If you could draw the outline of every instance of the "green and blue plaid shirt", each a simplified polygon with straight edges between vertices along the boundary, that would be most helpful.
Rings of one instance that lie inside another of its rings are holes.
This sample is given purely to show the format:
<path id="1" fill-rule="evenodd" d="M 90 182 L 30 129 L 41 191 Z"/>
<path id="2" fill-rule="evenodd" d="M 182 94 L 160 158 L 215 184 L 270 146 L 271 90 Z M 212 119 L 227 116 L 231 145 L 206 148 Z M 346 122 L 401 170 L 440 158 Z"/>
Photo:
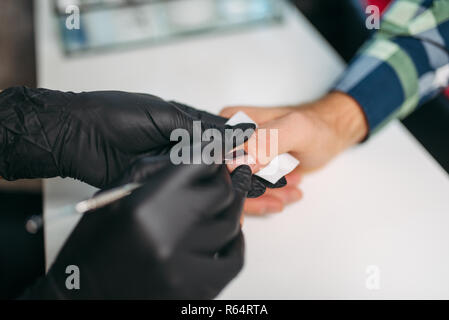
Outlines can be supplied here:
<path id="1" fill-rule="evenodd" d="M 390 7 L 383 16 L 380 29 L 373 36 L 360 50 L 336 85 L 335 90 L 345 92 L 357 100 L 365 113 L 371 133 L 380 128 L 391 119 L 405 117 L 417 107 L 433 97 L 442 89 L 448 85 L 449 71 L 449 0 L 396 0 Z"/>

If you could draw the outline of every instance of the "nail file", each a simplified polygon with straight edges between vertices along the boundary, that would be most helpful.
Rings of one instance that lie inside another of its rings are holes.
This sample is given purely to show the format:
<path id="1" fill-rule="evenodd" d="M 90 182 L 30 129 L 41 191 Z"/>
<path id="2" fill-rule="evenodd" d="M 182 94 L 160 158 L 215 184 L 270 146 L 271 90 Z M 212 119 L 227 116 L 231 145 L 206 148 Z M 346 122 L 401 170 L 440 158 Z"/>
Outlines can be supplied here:
<path id="1" fill-rule="evenodd" d="M 258 171 L 258 172 L 254 174 L 268 181 L 273 184 L 277 182 L 284 176 L 291 172 L 299 165 L 300 161 L 288 153 L 284 153 L 275 157 L 267 166 Z M 257 125 L 248 115 L 241 111 L 239 111 L 225 123 L 228 125 L 233 126 L 243 123 L 251 123 Z"/>

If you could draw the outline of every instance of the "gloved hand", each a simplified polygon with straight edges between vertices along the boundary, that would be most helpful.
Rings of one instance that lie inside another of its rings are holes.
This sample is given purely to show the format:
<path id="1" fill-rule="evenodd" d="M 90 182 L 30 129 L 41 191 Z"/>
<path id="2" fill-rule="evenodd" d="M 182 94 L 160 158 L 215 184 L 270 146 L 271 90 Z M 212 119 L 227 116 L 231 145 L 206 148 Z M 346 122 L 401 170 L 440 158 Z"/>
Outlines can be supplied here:
<path id="1" fill-rule="evenodd" d="M 123 170 L 141 156 L 166 154 L 176 142 L 170 142 L 170 135 L 173 129 L 184 128 L 191 133 L 194 119 L 202 122 L 202 130 L 209 128 L 217 128 L 223 130 L 226 119 L 174 102 L 167 102 L 157 97 L 148 94 L 107 91 L 75 93 L 41 89 L 32 89 L 24 87 L 14 87 L 0 93 L 0 175 L 8 180 L 23 178 L 45 178 L 58 176 L 75 178 L 99 188 L 104 188 L 119 177 Z"/>
<path id="2" fill-rule="evenodd" d="M 231 178 L 224 165 L 180 165 L 164 164 L 154 158 L 139 161 L 123 180 L 141 182 L 151 177 L 150 181 L 127 197 L 101 209 L 86 213 L 68 239 L 47 276 L 41 279 L 23 295 L 22 299 L 83 299 L 100 298 L 125 299 L 129 298 L 162 299 L 213 299 L 239 271 L 243 263 L 243 239 L 239 221 L 244 199 L 251 183 L 251 169 L 247 166 L 241 166 L 234 171 Z M 68 276 L 65 272 L 67 265 L 77 265 L 80 272 L 80 290 L 66 290 L 65 281 Z"/>

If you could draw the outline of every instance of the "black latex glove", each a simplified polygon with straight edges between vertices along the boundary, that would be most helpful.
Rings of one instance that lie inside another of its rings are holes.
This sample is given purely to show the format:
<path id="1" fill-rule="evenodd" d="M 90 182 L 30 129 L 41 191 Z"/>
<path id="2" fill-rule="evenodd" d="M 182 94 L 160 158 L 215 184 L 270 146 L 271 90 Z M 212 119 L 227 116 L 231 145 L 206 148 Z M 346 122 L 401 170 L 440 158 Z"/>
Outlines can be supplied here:
<path id="1" fill-rule="evenodd" d="M 119 177 L 123 170 L 141 156 L 166 154 L 176 142 L 170 142 L 170 135 L 173 129 L 184 128 L 191 132 L 194 120 L 202 120 L 202 129 L 215 128 L 222 130 L 227 119 L 174 102 L 168 102 L 154 96 L 147 94 L 106 91 L 77 93 L 21 87 L 14 87 L 0 93 L 0 175 L 8 180 L 23 178 L 45 178 L 58 176 L 78 179 L 96 187 L 103 188 Z"/>
<path id="2" fill-rule="evenodd" d="M 202 129 L 214 128 L 224 131 L 227 119 L 175 102 L 168 102 L 148 94 L 105 91 L 76 93 L 42 89 L 32 89 L 24 87 L 14 87 L 0 92 L 0 176 L 8 180 L 14 180 L 22 178 L 48 178 L 58 176 L 75 178 L 99 188 L 104 188 L 117 181 L 124 169 L 141 157 L 167 154 L 176 142 L 170 142 L 170 135 L 173 129 L 184 128 L 192 134 L 193 121 L 201 121 Z M 263 194 L 267 188 L 279 188 L 286 185 L 285 177 L 274 185 L 254 175 L 249 197 L 254 198 Z M 256 127 L 251 124 L 242 124 L 235 127 L 244 130 Z"/>
<path id="3" fill-rule="evenodd" d="M 47 276 L 41 279 L 23 295 L 22 299 L 82 299 L 101 298 L 198 299 L 213 299 L 239 271 L 243 263 L 243 238 L 240 226 L 240 216 L 245 196 L 250 186 L 251 172 L 249 167 L 241 166 L 232 173 L 232 179 L 224 165 L 180 165 L 163 164 L 154 158 L 141 160 L 127 175 L 124 180 L 141 182 L 150 176 L 151 180 L 129 196 L 106 207 L 85 214 L 68 239 Z M 80 290 L 67 290 L 65 284 L 67 275 L 65 271 L 68 265 L 77 265 L 80 271 Z"/>

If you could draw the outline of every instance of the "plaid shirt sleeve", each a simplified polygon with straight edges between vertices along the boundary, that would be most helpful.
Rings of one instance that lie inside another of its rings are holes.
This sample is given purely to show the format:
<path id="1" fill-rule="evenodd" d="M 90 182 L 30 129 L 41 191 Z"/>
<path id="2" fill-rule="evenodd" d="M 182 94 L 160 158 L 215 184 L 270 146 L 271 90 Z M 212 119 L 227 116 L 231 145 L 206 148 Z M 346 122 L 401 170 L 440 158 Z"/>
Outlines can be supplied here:
<path id="1" fill-rule="evenodd" d="M 396 0 L 385 13 L 382 20 L 380 29 L 373 36 L 360 50 L 336 85 L 335 90 L 345 92 L 354 98 L 361 106 L 366 116 L 371 134 L 393 118 L 403 118 L 419 106 L 434 96 L 448 84 L 449 74 L 449 0 Z"/>

